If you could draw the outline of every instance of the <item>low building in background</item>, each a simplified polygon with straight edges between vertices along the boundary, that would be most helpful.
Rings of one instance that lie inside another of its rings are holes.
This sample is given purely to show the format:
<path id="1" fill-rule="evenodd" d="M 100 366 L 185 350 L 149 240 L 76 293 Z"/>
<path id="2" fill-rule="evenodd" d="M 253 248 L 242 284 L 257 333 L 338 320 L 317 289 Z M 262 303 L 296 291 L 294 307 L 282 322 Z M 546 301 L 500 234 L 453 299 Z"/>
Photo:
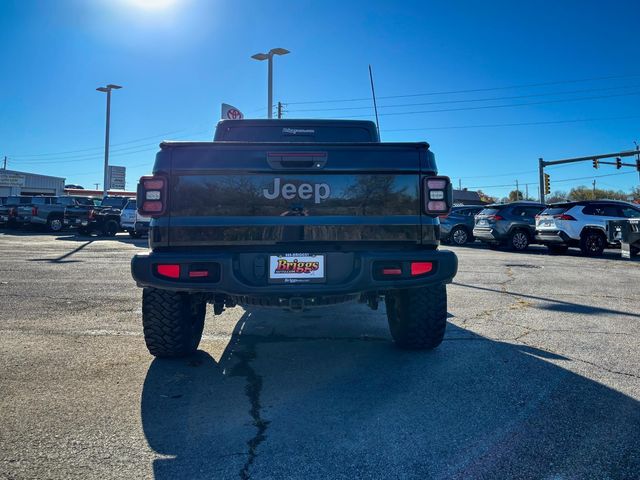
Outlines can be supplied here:
<path id="1" fill-rule="evenodd" d="M 482 201 L 479 195 L 476 191 L 470 191 L 465 189 L 459 190 L 453 189 L 453 202 L 454 206 L 473 205 L 484 205 L 487 203 Z"/>
<path id="2" fill-rule="evenodd" d="M 22 195 L 34 196 L 36 195 L 59 196 L 64 194 L 65 178 L 37 174 L 4 169 L 0 169 L 0 197 Z"/>

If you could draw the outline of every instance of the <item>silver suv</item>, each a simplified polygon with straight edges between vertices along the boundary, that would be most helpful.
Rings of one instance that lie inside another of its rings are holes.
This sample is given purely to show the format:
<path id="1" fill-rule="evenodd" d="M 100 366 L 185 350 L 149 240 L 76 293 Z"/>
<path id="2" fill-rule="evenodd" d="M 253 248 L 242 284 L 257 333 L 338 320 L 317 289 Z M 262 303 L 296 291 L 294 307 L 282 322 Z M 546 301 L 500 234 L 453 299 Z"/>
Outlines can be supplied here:
<path id="1" fill-rule="evenodd" d="M 535 218 L 546 206 L 537 202 L 518 201 L 513 203 L 488 205 L 475 217 L 475 225 L 473 231 L 473 236 L 480 241 L 488 244 L 490 248 L 497 248 L 502 245 L 517 251 L 525 250 L 531 243 L 535 243 L 534 237 L 535 233 Z"/>
<path id="2" fill-rule="evenodd" d="M 626 202 L 609 200 L 610 201 L 590 201 L 570 202 L 551 205 L 536 218 L 536 238 L 538 242 L 546 245 L 551 253 L 564 253 L 570 247 L 579 247 L 584 255 L 593 256 L 599 256 L 608 245 L 606 230 L 607 221 L 634 218 L 640 218 L 640 206 Z"/>

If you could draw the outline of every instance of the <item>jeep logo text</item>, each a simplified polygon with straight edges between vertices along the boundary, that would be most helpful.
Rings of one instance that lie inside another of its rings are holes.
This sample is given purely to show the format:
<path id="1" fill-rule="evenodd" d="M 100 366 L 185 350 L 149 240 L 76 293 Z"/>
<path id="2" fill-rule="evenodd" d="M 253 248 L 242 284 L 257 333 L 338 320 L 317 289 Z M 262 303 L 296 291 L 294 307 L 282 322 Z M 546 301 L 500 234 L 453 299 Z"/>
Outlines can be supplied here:
<path id="1" fill-rule="evenodd" d="M 308 200 L 313 198 L 315 204 L 319 204 L 323 200 L 329 198 L 331 192 L 329 185 L 325 183 L 317 184 L 302 183 L 298 186 L 291 183 L 282 183 L 281 179 L 276 176 L 272 187 L 263 189 L 263 193 L 264 197 L 270 200 L 274 200 L 281 196 L 286 200 L 291 200 L 297 197 L 303 200 Z"/>

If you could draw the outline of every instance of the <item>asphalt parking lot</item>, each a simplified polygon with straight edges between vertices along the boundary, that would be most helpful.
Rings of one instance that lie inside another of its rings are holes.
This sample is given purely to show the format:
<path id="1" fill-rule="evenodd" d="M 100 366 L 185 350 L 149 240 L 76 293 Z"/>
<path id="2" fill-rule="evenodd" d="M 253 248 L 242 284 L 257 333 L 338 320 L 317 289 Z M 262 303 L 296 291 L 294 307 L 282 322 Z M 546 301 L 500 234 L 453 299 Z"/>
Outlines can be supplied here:
<path id="1" fill-rule="evenodd" d="M 0 478 L 17 478 L 191 478 L 444 478 L 632 479 L 640 476 L 640 261 L 622 261 L 615 250 L 596 260 L 577 255 L 549 256 L 535 246 L 529 253 L 518 254 L 477 247 L 456 248 L 461 270 L 449 291 L 450 322 L 444 343 L 434 352 L 403 352 L 392 347 L 383 310 L 373 312 L 363 305 L 349 305 L 297 314 L 275 311 L 233 309 L 216 318 L 209 311 L 201 351 L 192 358 L 174 361 L 155 360 L 147 353 L 141 333 L 140 291 L 129 276 L 129 257 L 146 248 L 146 242 L 121 235 L 110 239 L 0 232 Z"/>

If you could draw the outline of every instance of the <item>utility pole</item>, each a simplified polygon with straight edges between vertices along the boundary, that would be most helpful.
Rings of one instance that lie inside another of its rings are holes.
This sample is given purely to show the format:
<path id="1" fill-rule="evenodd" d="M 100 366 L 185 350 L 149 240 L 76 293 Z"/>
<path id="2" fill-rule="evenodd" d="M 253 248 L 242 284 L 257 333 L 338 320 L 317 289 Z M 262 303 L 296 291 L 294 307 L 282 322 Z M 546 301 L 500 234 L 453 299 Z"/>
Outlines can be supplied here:
<path id="1" fill-rule="evenodd" d="M 279 100 L 277 106 L 277 118 L 280 119 L 282 118 L 282 104 Z"/>
<path id="2" fill-rule="evenodd" d="M 7 156 L 4 156 L 4 159 L 3 170 L 6 170 L 7 168 Z"/>
<path id="3" fill-rule="evenodd" d="M 638 170 L 639 182 L 640 180 L 640 146 L 637 141 L 634 141 L 634 142 L 636 149 L 635 149 L 637 153 L 636 156 L 636 167 Z"/>
<path id="4" fill-rule="evenodd" d="M 596 179 L 594 179 L 592 183 L 593 185 L 593 198 L 595 201 L 596 197 Z"/>
<path id="5" fill-rule="evenodd" d="M 517 178 L 516 181 L 516 201 L 519 200 L 519 186 Z"/>
<path id="6" fill-rule="evenodd" d="M 101 184 L 97 183 L 94 183 L 95 187 L 96 191 L 97 190 L 99 189 L 99 185 Z"/>
<path id="7" fill-rule="evenodd" d="M 459 190 L 462 190 L 461 178 L 459 178 Z"/>
<path id="8" fill-rule="evenodd" d="M 528 184 L 529 183 L 525 184 L 525 188 L 526 192 L 525 195 L 525 199 L 528 199 L 529 198 L 528 189 Z"/>

